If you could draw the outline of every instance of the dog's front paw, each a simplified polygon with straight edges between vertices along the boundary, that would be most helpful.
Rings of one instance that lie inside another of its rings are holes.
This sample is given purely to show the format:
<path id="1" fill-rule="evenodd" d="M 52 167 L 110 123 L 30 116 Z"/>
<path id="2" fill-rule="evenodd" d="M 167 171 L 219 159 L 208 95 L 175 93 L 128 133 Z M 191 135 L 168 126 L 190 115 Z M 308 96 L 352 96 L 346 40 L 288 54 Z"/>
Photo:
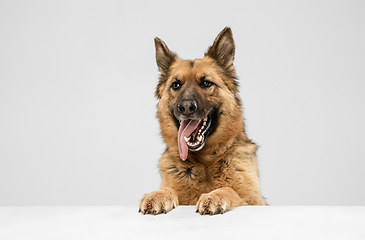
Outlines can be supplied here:
<path id="1" fill-rule="evenodd" d="M 222 214 L 228 211 L 227 205 L 227 201 L 216 194 L 212 193 L 207 193 L 209 194 L 202 194 L 199 199 L 196 205 L 198 207 L 197 208 L 196 212 L 201 214 L 202 215 L 207 214 L 211 215 L 218 214 Z"/>
<path id="2" fill-rule="evenodd" d="M 165 188 L 144 195 L 140 203 L 140 207 L 139 210 L 142 214 L 150 214 L 155 215 L 163 213 L 165 213 L 165 214 L 175 208 L 179 204 L 178 199 L 174 190 L 170 188 Z"/>
<path id="3" fill-rule="evenodd" d="M 242 205 L 242 201 L 236 192 L 232 189 L 228 187 L 224 187 L 215 190 L 207 194 L 202 194 L 199 199 L 196 205 L 197 209 L 196 212 L 202 215 L 207 214 L 211 215 L 218 214 L 222 214 L 238 206 Z"/>

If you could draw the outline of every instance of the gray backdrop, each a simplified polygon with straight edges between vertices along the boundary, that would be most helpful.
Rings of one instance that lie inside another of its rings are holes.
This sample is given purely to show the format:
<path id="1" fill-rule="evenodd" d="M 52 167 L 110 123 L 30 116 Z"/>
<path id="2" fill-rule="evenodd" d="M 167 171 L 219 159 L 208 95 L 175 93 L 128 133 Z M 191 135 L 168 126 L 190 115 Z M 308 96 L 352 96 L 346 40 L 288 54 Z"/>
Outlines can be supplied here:
<path id="1" fill-rule="evenodd" d="M 160 182 L 157 164 L 164 147 L 155 115 L 156 100 L 153 93 L 158 79 L 153 38 L 158 36 L 183 58 L 200 58 L 219 32 L 227 25 L 232 28 L 237 47 L 235 64 L 239 76 L 248 136 L 260 146 L 258 154 L 262 192 L 270 205 L 365 205 L 365 178 L 364 174 L 365 98 L 365 1 L 300 1 L 283 0 L 279 1 L 147 1 L 0 1 L 0 205 L 104 205 L 137 204 L 144 193 L 158 189 Z"/>

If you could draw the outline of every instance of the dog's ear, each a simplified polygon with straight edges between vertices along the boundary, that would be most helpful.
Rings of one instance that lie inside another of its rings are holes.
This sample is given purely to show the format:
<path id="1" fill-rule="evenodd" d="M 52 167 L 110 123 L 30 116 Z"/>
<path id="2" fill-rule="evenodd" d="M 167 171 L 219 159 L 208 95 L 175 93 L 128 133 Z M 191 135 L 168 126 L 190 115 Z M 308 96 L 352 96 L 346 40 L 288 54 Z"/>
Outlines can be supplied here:
<path id="1" fill-rule="evenodd" d="M 233 68 L 233 64 L 235 53 L 235 45 L 231 29 L 229 27 L 225 27 L 219 34 L 216 38 L 213 44 L 208 50 L 205 54 L 205 55 L 215 59 L 224 69 L 229 70 L 232 66 Z"/>
<path id="2" fill-rule="evenodd" d="M 176 62 L 177 56 L 175 53 L 171 52 L 165 43 L 160 39 L 156 37 L 154 40 L 155 44 L 156 52 L 156 61 L 160 74 L 160 80 L 158 84 L 156 90 L 155 95 L 158 99 L 162 98 L 160 93 L 162 89 L 163 86 L 167 80 L 169 76 L 170 72 L 170 67 L 175 60 Z"/>
<path id="3" fill-rule="evenodd" d="M 228 87 L 234 94 L 239 104 L 240 100 L 238 92 L 238 82 L 236 81 L 237 77 L 235 71 L 234 65 L 233 65 L 235 54 L 235 45 L 232 32 L 230 28 L 226 27 L 219 33 L 215 40 L 213 44 L 204 55 L 214 59 L 222 68 L 225 75 L 229 77 L 226 81 Z"/>
<path id="4" fill-rule="evenodd" d="M 156 37 L 154 40 L 155 41 L 156 55 L 156 60 L 159 70 L 161 74 L 167 74 L 171 65 L 176 59 L 176 54 L 170 51 L 166 44 L 160 39 Z"/>

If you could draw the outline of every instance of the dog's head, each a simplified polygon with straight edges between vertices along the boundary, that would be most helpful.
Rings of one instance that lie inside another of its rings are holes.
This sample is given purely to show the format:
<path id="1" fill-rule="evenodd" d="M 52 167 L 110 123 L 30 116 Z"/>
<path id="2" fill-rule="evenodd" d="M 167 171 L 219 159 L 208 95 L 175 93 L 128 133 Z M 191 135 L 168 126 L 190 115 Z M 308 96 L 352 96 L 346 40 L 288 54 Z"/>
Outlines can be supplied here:
<path id="1" fill-rule="evenodd" d="M 242 131 L 243 125 L 242 115 L 235 70 L 233 64 L 235 52 L 235 46 L 231 29 L 226 27 L 217 37 L 202 59 L 188 60 L 182 60 L 174 53 L 169 50 L 167 46 L 162 40 L 155 38 L 156 54 L 156 59 L 160 74 L 160 78 L 156 89 L 155 96 L 159 99 L 157 115 L 159 119 L 161 127 L 161 131 L 168 148 L 178 148 L 182 160 L 186 159 L 189 151 L 203 151 L 209 145 L 210 150 L 223 145 L 228 141 L 235 137 L 238 133 Z"/>

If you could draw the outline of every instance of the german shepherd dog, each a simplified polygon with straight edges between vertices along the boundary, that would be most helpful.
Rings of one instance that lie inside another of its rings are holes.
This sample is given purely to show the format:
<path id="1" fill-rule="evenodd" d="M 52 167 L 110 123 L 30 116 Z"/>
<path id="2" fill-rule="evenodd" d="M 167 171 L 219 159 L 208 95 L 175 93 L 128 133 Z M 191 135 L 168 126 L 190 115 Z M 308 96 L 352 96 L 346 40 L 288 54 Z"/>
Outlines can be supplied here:
<path id="1" fill-rule="evenodd" d="M 235 46 L 231 29 L 226 27 L 217 37 L 202 59 L 188 60 L 182 60 L 175 53 L 170 51 L 166 44 L 159 38 L 155 38 L 156 58 L 160 76 L 155 95 L 159 101 L 157 105 L 157 114 L 160 124 L 162 136 L 166 144 L 166 149 L 159 162 L 159 166 L 162 182 L 160 189 L 144 195 L 140 203 L 139 213 L 155 215 L 168 212 L 180 205 L 196 205 L 196 212 L 202 214 L 222 214 L 236 207 L 246 205 L 267 205 L 260 192 L 258 170 L 256 155 L 257 146 L 246 136 L 236 74 L 233 63 L 235 54 Z"/>

